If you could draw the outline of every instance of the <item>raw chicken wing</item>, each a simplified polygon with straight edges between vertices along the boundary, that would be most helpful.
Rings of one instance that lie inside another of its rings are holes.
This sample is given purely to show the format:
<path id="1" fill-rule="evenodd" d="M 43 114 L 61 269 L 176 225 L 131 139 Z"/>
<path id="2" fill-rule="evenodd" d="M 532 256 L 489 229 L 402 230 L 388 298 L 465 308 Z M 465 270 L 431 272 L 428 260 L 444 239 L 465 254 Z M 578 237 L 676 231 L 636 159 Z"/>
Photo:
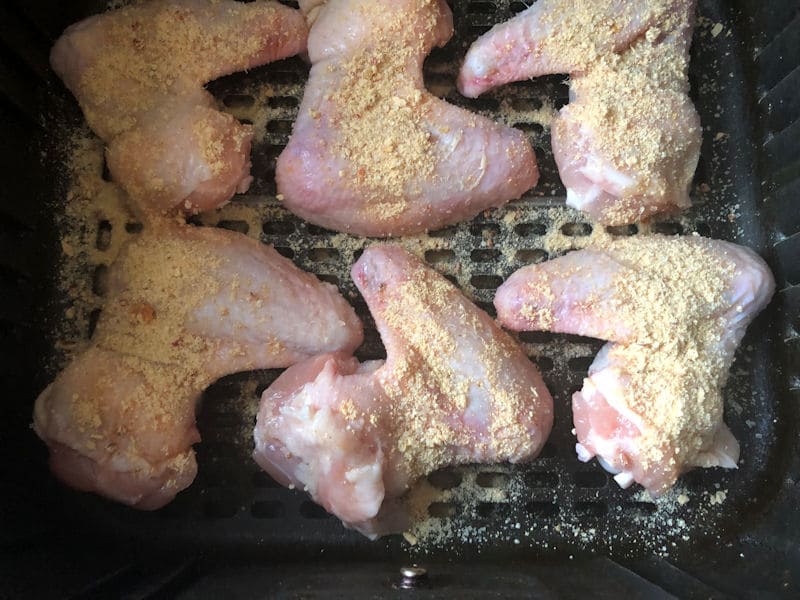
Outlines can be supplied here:
<path id="1" fill-rule="evenodd" d="M 443 46 L 452 35 L 452 15 L 444 0 L 330 0 L 320 7 L 318 2 L 302 3 L 314 21 L 309 38 L 309 56 L 313 65 L 290 143 L 277 161 L 276 184 L 287 208 L 310 222 L 338 231 L 369 236 L 394 236 L 417 233 L 462 221 L 520 196 L 538 181 L 535 155 L 522 133 L 438 100 L 423 87 L 422 61 L 434 46 Z"/>
<path id="2" fill-rule="evenodd" d="M 36 400 L 33 428 L 51 449 L 51 468 L 58 477 L 77 489 L 92 491 L 138 508 L 153 509 L 164 505 L 193 481 L 197 467 L 191 445 L 200 440 L 195 424 L 195 404 L 205 387 L 221 376 L 245 370 L 285 367 L 319 353 L 354 350 L 362 340 L 361 325 L 352 309 L 333 287 L 301 271 L 271 248 L 243 235 L 223 230 L 169 225 L 148 230 L 124 248 L 110 275 L 108 299 L 89 349 L 75 359 Z"/>
<path id="3" fill-rule="evenodd" d="M 570 73 L 570 104 L 562 109 L 552 125 L 552 147 L 561 178 L 567 189 L 567 204 L 585 211 L 602 224 L 619 225 L 645 219 L 653 215 L 687 208 L 690 204 L 689 189 L 700 152 L 701 130 L 698 116 L 688 96 L 688 53 L 694 21 L 694 0 L 648 0 L 640 3 L 627 0 L 540 0 L 523 13 L 495 27 L 476 41 L 468 52 L 459 77 L 459 89 L 470 98 L 505 83 L 553 73 Z"/>
<path id="4" fill-rule="evenodd" d="M 656 496 L 670 488 L 680 474 L 694 467 L 736 467 L 740 447 L 723 420 L 722 390 L 736 349 L 749 323 L 768 303 L 775 288 L 772 276 L 764 262 L 751 250 L 730 243 L 695 237 L 650 236 L 609 242 L 517 271 L 499 288 L 495 300 L 500 324 L 514 330 L 544 330 L 589 336 L 609 340 L 591 366 L 582 390 L 572 395 L 578 457 L 585 462 L 596 456 L 623 488 L 636 481 Z"/>
<path id="5" fill-rule="evenodd" d="M 246 192 L 251 180 L 249 156 L 252 130 L 232 117 L 216 110 L 214 99 L 202 86 L 211 80 L 304 51 L 308 32 L 301 13 L 274 2 L 258 1 L 247 4 L 226 0 L 152 0 L 94 16 L 68 28 L 55 44 L 51 54 L 52 67 L 78 99 L 90 127 L 107 143 L 106 157 L 111 175 L 142 209 L 158 212 L 179 209 L 191 213 L 223 205 L 237 192 Z"/>
<path id="6" fill-rule="evenodd" d="M 353 278 L 372 312 L 387 351 L 387 360 L 362 363 L 344 353 L 323 355 L 289 368 L 263 394 L 255 431 L 255 460 L 281 483 L 306 489 L 314 499 L 350 526 L 370 537 L 402 530 L 407 518 L 396 501 L 418 477 L 447 465 L 478 462 L 525 461 L 537 456 L 552 426 L 552 400 L 536 368 L 516 343 L 444 278 L 397 246 L 372 247 L 366 250 L 352 269 Z"/>

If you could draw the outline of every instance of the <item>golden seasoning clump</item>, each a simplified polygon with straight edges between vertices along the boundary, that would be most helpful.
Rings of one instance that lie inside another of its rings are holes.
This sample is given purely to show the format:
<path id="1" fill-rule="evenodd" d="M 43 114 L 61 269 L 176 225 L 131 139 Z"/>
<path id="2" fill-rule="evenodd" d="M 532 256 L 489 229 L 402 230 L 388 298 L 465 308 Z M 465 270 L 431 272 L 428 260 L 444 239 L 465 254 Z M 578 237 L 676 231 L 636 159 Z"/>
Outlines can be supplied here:
<path id="1" fill-rule="evenodd" d="M 435 159 L 435 140 L 426 123 L 432 99 L 429 94 L 419 90 L 409 74 L 409 68 L 424 51 L 426 38 L 436 26 L 437 20 L 427 1 L 417 3 L 413 10 L 418 14 L 407 17 L 409 22 L 424 23 L 421 33 L 408 32 L 406 22 L 388 22 L 375 18 L 375 29 L 368 34 L 374 43 L 359 50 L 342 62 L 335 62 L 324 67 L 336 75 L 337 85 L 326 97 L 338 135 L 334 142 L 337 154 L 347 159 L 353 172 L 341 172 L 340 176 L 354 179 L 371 201 L 370 208 L 376 218 L 390 219 L 406 211 L 406 197 L 415 193 L 414 185 L 422 181 L 429 181 L 434 177 Z M 369 10 L 382 10 L 378 4 Z"/>
<path id="2" fill-rule="evenodd" d="M 675 135 L 664 124 L 685 123 L 689 134 L 695 134 L 686 111 L 688 56 L 679 38 L 690 35 L 691 25 L 683 15 L 675 13 L 667 0 L 656 0 L 645 3 L 627 2 L 615 13 L 617 2 L 602 0 L 598 2 L 572 2 L 569 10 L 549 11 L 541 17 L 542 25 L 553 30 L 542 43 L 541 51 L 564 60 L 565 65 L 579 65 L 571 84 L 576 100 L 565 109 L 572 116 L 568 121 L 559 119 L 554 124 L 556 135 L 563 138 L 575 137 L 564 130 L 577 124 L 586 131 L 594 132 L 591 143 L 601 156 L 610 160 L 613 167 L 622 172 L 634 171 L 639 175 L 636 189 L 627 190 L 625 197 L 606 211 L 606 219 L 616 222 L 630 221 L 639 212 L 641 195 L 663 197 L 675 193 L 665 175 L 678 172 L 677 182 L 690 181 L 693 173 L 692 153 L 696 151 L 693 135 Z M 634 40 L 630 47 L 614 48 L 612 36 L 624 29 L 642 23 L 652 23 L 643 36 Z M 676 39 L 663 41 L 665 35 Z"/>
<path id="3" fill-rule="evenodd" d="M 201 93 L 200 86 L 216 76 L 214 65 L 222 63 L 230 65 L 230 70 L 241 70 L 247 67 L 247 58 L 258 51 L 262 43 L 256 36 L 241 35 L 241 29 L 251 23 L 264 24 L 264 16 L 277 11 L 269 4 L 249 4 L 231 3 L 226 10 L 228 15 L 220 15 L 220 9 L 212 3 L 203 8 L 195 7 L 189 8 L 167 3 L 154 3 L 150 5 L 128 6 L 102 16 L 106 23 L 103 33 L 103 51 L 83 72 L 76 91 L 90 126 L 102 137 L 109 139 L 135 126 L 140 115 L 159 106 L 167 96 Z M 229 17 L 241 15 L 244 21 L 233 21 Z"/>

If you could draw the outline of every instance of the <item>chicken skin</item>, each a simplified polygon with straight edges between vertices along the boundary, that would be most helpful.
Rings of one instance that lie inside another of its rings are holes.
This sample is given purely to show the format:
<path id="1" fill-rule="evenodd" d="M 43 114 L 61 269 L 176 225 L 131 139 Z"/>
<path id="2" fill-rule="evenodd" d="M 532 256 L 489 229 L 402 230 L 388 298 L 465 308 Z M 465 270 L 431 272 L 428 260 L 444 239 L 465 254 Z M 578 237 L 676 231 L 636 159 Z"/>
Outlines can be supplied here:
<path id="1" fill-rule="evenodd" d="M 352 276 L 367 303 L 386 347 L 387 359 L 362 363 L 345 353 L 325 354 L 289 368 L 263 393 L 255 430 L 255 460 L 281 483 L 306 489 L 319 504 L 371 539 L 385 533 L 401 531 L 408 519 L 397 500 L 417 478 L 444 466 L 467 463 L 521 462 L 534 458 L 542 448 L 552 426 L 552 400 L 536 368 L 518 345 L 443 277 L 397 246 L 374 246 L 367 249 L 353 267 Z"/>
<path id="2" fill-rule="evenodd" d="M 696 237 L 651 236 L 609 242 L 516 271 L 498 290 L 495 300 L 499 323 L 513 330 L 544 330 L 589 336 L 608 340 L 592 364 L 582 389 L 574 394 L 572 403 L 578 456 L 584 462 L 596 456 L 623 488 L 636 481 L 656 496 L 671 488 L 678 476 L 694 467 L 737 467 L 739 444 L 723 421 L 722 391 L 737 347 L 749 323 L 768 303 L 774 291 L 774 280 L 765 262 L 749 249 L 726 242 Z"/>
<path id="3" fill-rule="evenodd" d="M 496 26 L 472 44 L 459 75 L 459 88 L 465 96 L 475 97 L 497 85 L 552 73 L 570 73 L 570 103 L 559 112 L 551 127 L 553 153 L 567 191 L 567 204 L 590 214 L 597 222 L 616 226 L 642 220 L 657 214 L 673 212 L 690 207 L 689 190 L 700 152 L 701 130 L 699 118 L 688 96 L 688 55 L 694 21 L 695 0 L 650 0 L 641 3 L 628 0 L 540 0 L 512 20 Z"/>
<path id="4" fill-rule="evenodd" d="M 308 29 L 301 14 L 276 2 L 258 1 L 247 4 L 225 0 L 152 0 L 94 16 L 69 27 L 55 44 L 51 54 L 52 67 L 77 98 L 91 129 L 107 143 L 106 156 L 111 176 L 122 186 L 141 210 L 158 213 L 179 210 L 189 213 L 215 208 L 230 200 L 234 193 L 246 191 L 251 181 L 249 157 L 252 129 L 216 109 L 213 97 L 202 88 L 205 83 L 224 75 L 254 67 L 305 51 Z"/>
<path id="5" fill-rule="evenodd" d="M 362 341 L 362 327 L 354 312 L 334 287 L 302 271 L 271 248 L 234 232 L 170 224 L 147 230 L 124 248 L 109 277 L 108 299 L 89 349 L 75 359 L 36 400 L 33 428 L 51 449 L 51 468 L 59 478 L 77 489 L 91 491 L 142 509 L 159 509 L 193 481 L 197 469 L 192 444 L 200 440 L 195 424 L 195 404 L 205 387 L 221 376 L 245 370 L 286 367 L 316 354 L 354 350 Z"/>
<path id="6" fill-rule="evenodd" d="M 453 33 L 452 15 L 444 0 L 330 0 L 320 6 L 319 2 L 302 3 L 313 21 L 308 47 L 312 68 L 291 140 L 277 162 L 275 182 L 287 208 L 306 220 L 337 231 L 368 236 L 397 236 L 422 232 L 468 219 L 487 209 L 519 197 L 538 182 L 538 172 L 534 154 L 523 133 L 451 105 L 433 96 L 424 87 L 421 63 L 434 46 L 443 46 Z"/>

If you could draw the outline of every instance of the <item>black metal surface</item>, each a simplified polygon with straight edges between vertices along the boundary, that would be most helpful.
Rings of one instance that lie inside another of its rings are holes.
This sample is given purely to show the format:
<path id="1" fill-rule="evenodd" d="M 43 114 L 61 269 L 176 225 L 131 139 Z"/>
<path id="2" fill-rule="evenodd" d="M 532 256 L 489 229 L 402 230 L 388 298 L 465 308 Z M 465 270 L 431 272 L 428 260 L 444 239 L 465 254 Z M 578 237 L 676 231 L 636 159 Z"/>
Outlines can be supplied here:
<path id="1" fill-rule="evenodd" d="M 455 538 L 420 552 L 396 536 L 373 543 L 344 528 L 300 493 L 276 486 L 250 459 L 248 410 L 278 371 L 230 376 L 207 392 L 197 421 L 204 441 L 196 447 L 200 471 L 193 486 L 162 511 L 142 513 L 63 488 L 46 472 L 46 450 L 28 428 L 33 399 L 51 374 L 41 370 L 55 317 L 51 267 L 59 257 L 56 233 L 47 212 L 64 196 L 57 164 L 39 164 L 34 138 L 59 134 L 40 130 L 43 115 L 81 119 L 72 100 L 42 67 L 48 46 L 65 25 L 98 8 L 95 3 L 12 3 L 0 29 L 0 115 L 3 125 L 0 153 L 4 183 L 0 208 L 0 315 L 3 387 L 0 439 L 5 459 L 0 467 L 0 558 L 0 595 L 104 597 L 270 597 L 372 597 L 408 593 L 392 587 L 402 564 L 423 560 L 431 567 L 430 587 L 412 592 L 418 597 L 620 597 L 792 596 L 800 592 L 800 519 L 794 510 L 800 500 L 798 438 L 800 387 L 800 287 L 800 211 L 794 206 L 800 187 L 800 72 L 797 53 L 800 24 L 796 3 L 700 2 L 691 73 L 694 98 L 706 130 L 693 207 L 686 215 L 650 227 L 656 231 L 710 235 L 750 245 L 769 258 L 780 284 L 775 304 L 750 327 L 728 385 L 726 419 L 742 445 L 743 464 L 738 471 L 696 470 L 680 482 L 693 501 L 667 516 L 686 522 L 679 530 L 666 525 L 666 516 L 632 490 L 620 491 L 596 465 L 581 465 L 574 457 L 568 396 L 579 386 L 598 342 L 548 334 L 523 334 L 520 341 L 539 364 L 556 403 L 556 426 L 543 456 L 529 467 L 466 469 L 432 479 L 433 485 L 522 490 L 514 502 L 459 501 L 430 508 L 460 528 L 477 525 L 490 532 L 480 542 Z M 426 85 L 453 103 L 498 118 L 529 132 L 543 173 L 538 188 L 511 207 L 519 217 L 508 223 L 502 210 L 436 234 L 423 255 L 488 310 L 497 284 L 526 261 L 547 259 L 544 239 L 556 229 L 576 239 L 592 230 L 584 217 L 563 207 L 563 192 L 549 148 L 549 134 L 523 114 L 547 98 L 557 107 L 567 101 L 561 76 L 520 83 L 476 101 L 461 98 L 453 88 L 457 65 L 468 44 L 491 25 L 524 8 L 522 2 L 453 2 L 457 34 L 446 48 L 434 51 L 426 64 Z M 212 83 L 210 88 L 235 116 L 248 119 L 246 98 L 262 82 L 272 86 L 264 142 L 253 147 L 254 184 L 239 203 L 258 205 L 264 216 L 258 231 L 226 209 L 202 219 L 203 223 L 235 229 L 273 244 L 302 267 L 338 284 L 367 321 L 367 344 L 358 352 L 361 359 L 381 357 L 383 350 L 346 271 L 368 239 L 335 246 L 329 232 L 305 224 L 284 211 L 274 199 L 274 161 L 287 140 L 307 67 L 296 58 Z M 705 492 L 726 489 L 725 503 L 710 506 Z M 556 530 L 567 524 L 596 532 L 589 536 Z M 34 102 L 44 78 L 49 82 L 41 104 Z M 723 23 L 723 35 L 711 36 L 710 28 Z M 49 580 L 41 578 L 43 564 L 54 573 Z M 496 249 L 515 249 L 501 261 Z"/>

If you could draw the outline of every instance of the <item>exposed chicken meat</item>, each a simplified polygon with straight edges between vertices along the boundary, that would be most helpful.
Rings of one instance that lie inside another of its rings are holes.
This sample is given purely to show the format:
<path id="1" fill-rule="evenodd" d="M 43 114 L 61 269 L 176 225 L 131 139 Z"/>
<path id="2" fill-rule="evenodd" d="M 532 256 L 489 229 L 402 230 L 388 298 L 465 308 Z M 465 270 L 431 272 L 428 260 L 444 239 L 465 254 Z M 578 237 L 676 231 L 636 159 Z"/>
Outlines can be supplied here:
<path id="1" fill-rule="evenodd" d="M 687 208 L 690 204 L 689 189 L 700 152 L 701 130 L 698 116 L 688 96 L 688 53 L 694 21 L 694 0 L 649 0 L 640 3 L 627 0 L 540 0 L 524 12 L 484 34 L 469 50 L 459 77 L 459 89 L 472 98 L 500 84 L 553 73 L 570 73 L 570 104 L 562 109 L 552 125 L 552 149 L 567 191 L 567 204 L 585 211 L 602 224 L 619 225 L 645 219 L 656 214 Z"/>
<path id="2" fill-rule="evenodd" d="M 444 0 L 330 0 L 320 7 L 318 2 L 302 3 L 314 21 L 309 38 L 309 56 L 313 65 L 292 136 L 276 167 L 276 182 L 287 208 L 310 222 L 339 231 L 369 236 L 397 236 L 439 228 L 474 216 L 487 208 L 500 206 L 534 186 L 539 177 L 534 154 L 522 133 L 439 100 L 425 89 L 422 76 L 422 61 L 434 46 L 443 46 L 453 33 L 452 15 Z"/>
<path id="3" fill-rule="evenodd" d="M 623 488 L 636 481 L 656 495 L 670 488 L 680 474 L 694 467 L 736 467 L 740 447 L 723 420 L 723 389 L 735 351 L 750 321 L 766 306 L 775 288 L 772 276 L 764 262 L 751 250 L 730 243 L 695 237 L 650 236 L 614 241 L 516 271 L 498 290 L 495 300 L 500 324 L 515 330 L 546 330 L 609 339 L 592 364 L 582 390 L 573 395 L 573 412 L 579 458 L 586 462 L 596 455 Z"/>
<path id="4" fill-rule="evenodd" d="M 373 315 L 387 351 L 387 360 L 362 363 L 343 353 L 320 356 L 287 369 L 263 395 L 255 431 L 255 459 L 281 483 L 307 489 L 314 499 L 350 526 L 371 537 L 401 529 L 406 524 L 404 512 L 398 511 L 397 500 L 418 477 L 447 465 L 475 462 L 526 461 L 537 456 L 552 426 L 552 400 L 536 368 L 517 344 L 445 279 L 397 246 L 373 246 L 365 251 L 351 272 Z"/>
<path id="5" fill-rule="evenodd" d="M 213 97 L 202 88 L 205 82 L 304 51 L 308 32 L 301 13 L 274 2 L 258 1 L 247 4 L 225 0 L 152 0 L 94 16 L 69 27 L 55 44 L 51 54 L 52 67 L 78 99 L 90 127 L 107 143 L 107 162 L 112 176 L 143 210 L 197 212 L 224 204 L 237 192 L 246 192 L 251 180 L 249 155 L 252 130 L 231 117 L 216 110 Z"/>
<path id="6" fill-rule="evenodd" d="M 324 352 L 355 350 L 362 340 L 361 325 L 354 312 L 334 287 L 303 272 L 271 248 L 240 234 L 222 230 L 169 225 L 148 230 L 124 248 L 110 275 L 108 299 L 89 350 L 76 358 L 37 399 L 34 415 L 34 429 L 51 449 L 51 467 L 57 476 L 73 487 L 95 492 L 142 509 L 159 508 L 191 483 L 197 471 L 192 444 L 200 440 L 195 424 L 195 404 L 204 388 L 221 376 L 244 370 L 284 367 Z"/>

